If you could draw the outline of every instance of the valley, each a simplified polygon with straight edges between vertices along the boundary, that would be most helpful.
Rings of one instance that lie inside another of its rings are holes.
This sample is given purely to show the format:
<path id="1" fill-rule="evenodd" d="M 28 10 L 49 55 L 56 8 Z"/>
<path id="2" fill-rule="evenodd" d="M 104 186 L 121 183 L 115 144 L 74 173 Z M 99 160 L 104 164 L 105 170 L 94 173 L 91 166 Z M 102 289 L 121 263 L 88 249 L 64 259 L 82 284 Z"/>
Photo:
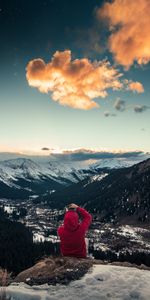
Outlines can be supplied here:
<path id="1" fill-rule="evenodd" d="M 141 259 L 149 265 L 150 263 L 150 228 L 149 224 L 141 224 L 140 226 L 136 226 L 125 224 L 114 224 L 113 219 L 112 222 L 106 223 L 101 222 L 99 214 L 93 214 L 93 221 L 89 231 L 88 230 L 87 236 L 89 243 L 89 255 L 99 259 L 114 261 L 121 260 L 127 260 L 132 261 L 133 256 L 136 264 L 138 261 L 138 256 L 141 256 L 138 263 L 141 263 Z M 57 252 L 59 247 L 59 239 L 57 235 L 57 229 L 60 224 L 62 224 L 63 219 L 65 210 L 60 209 L 51 209 L 43 203 L 39 204 L 41 205 L 34 204 L 32 200 L 22 201 L 17 201 L 13 202 L 13 206 L 11 201 L 6 199 L 0 199 L 0 206 L 7 213 L 7 217 L 11 220 L 23 223 L 26 226 L 32 231 L 34 243 L 45 242 L 43 241 L 51 242 L 56 246 Z"/>
<path id="2" fill-rule="evenodd" d="M 128 261 L 132 263 L 143 264 L 150 266 L 150 164 L 150 159 L 145 160 L 136 164 L 132 163 L 128 164 L 124 167 L 125 160 L 121 166 L 121 160 L 118 161 L 118 167 L 116 167 L 116 160 L 110 165 L 114 168 L 109 167 L 108 160 L 104 163 L 103 168 L 98 163 L 90 165 L 84 169 L 70 165 L 46 164 L 47 172 L 41 173 L 42 167 L 34 162 L 24 159 L 13 159 L 15 160 L 0 162 L 1 173 L 0 184 L 5 184 L 5 189 L 0 189 L 0 207 L 5 214 L 6 218 L 14 222 L 21 223 L 31 231 L 34 244 L 51 243 L 56 255 L 59 253 L 59 239 L 57 235 L 57 228 L 62 224 L 65 211 L 65 206 L 73 202 L 86 209 L 93 215 L 93 221 L 87 234 L 90 256 L 96 258 L 109 261 Z"/>

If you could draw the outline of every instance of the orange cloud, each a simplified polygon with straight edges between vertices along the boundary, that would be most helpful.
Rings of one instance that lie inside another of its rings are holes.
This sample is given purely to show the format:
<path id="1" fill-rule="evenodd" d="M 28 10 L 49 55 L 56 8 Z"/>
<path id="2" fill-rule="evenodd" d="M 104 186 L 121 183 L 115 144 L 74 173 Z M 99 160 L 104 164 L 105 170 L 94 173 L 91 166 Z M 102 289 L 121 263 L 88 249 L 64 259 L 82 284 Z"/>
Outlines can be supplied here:
<path id="1" fill-rule="evenodd" d="M 103 18 L 108 20 L 109 24 L 111 33 L 108 44 L 110 50 L 113 54 L 116 62 L 122 65 L 127 69 L 136 61 L 139 65 L 143 64 L 147 64 L 150 60 L 150 0 L 138 0 L 134 1 L 128 0 L 115 0 L 112 2 L 104 4 L 103 7 L 97 10 L 97 15 L 99 19 Z"/>
<path id="2" fill-rule="evenodd" d="M 98 61 L 92 62 L 86 58 L 71 60 L 71 50 L 66 50 L 62 52 L 56 51 L 52 58 L 50 62 L 46 64 L 42 59 L 35 59 L 29 62 L 26 69 L 26 77 L 30 86 L 38 88 L 39 92 L 46 93 L 51 92 L 51 96 L 54 101 L 58 101 L 62 105 L 69 106 L 75 108 L 87 110 L 99 106 L 93 99 L 100 97 L 104 99 L 107 95 L 107 89 L 111 88 L 114 90 L 122 89 L 123 85 L 120 80 L 121 74 L 113 67 L 106 61 Z"/>
<path id="3" fill-rule="evenodd" d="M 142 84 L 139 82 L 131 82 L 133 81 L 129 82 L 128 86 L 128 90 L 130 90 L 134 92 L 141 93 L 145 92 L 144 91 L 144 88 Z"/>

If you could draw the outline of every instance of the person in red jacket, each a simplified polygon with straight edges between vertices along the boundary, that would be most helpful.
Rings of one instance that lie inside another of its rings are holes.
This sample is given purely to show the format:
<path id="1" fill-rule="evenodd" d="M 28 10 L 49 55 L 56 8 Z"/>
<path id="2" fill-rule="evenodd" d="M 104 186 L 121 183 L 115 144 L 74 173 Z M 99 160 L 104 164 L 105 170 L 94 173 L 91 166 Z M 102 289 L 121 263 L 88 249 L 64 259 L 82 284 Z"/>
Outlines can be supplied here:
<path id="1" fill-rule="evenodd" d="M 60 238 L 60 246 L 61 254 L 64 256 L 72 256 L 80 258 L 86 258 L 87 254 L 85 239 L 85 235 L 90 225 L 92 220 L 92 216 L 84 209 L 75 204 L 69 204 L 69 209 L 66 213 L 64 219 L 64 224 L 58 228 L 58 234 Z M 79 222 L 79 220 L 79 214 L 83 221 Z"/>

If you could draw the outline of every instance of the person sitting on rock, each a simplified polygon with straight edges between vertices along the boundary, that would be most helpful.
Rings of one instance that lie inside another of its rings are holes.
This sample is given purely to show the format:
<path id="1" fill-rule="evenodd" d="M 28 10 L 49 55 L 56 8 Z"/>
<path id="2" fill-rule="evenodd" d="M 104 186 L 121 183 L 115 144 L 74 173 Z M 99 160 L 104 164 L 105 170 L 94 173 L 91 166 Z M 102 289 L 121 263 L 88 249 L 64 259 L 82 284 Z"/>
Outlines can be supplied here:
<path id="1" fill-rule="evenodd" d="M 60 238 L 60 246 L 61 254 L 64 256 L 71 256 L 81 258 L 86 258 L 87 256 L 87 252 L 85 240 L 85 235 L 92 221 L 92 216 L 84 209 L 73 203 L 68 206 L 68 210 L 65 215 L 64 220 L 64 224 L 58 228 L 58 234 Z M 79 221 L 79 214 L 81 218 L 82 219 L 80 223 Z"/>

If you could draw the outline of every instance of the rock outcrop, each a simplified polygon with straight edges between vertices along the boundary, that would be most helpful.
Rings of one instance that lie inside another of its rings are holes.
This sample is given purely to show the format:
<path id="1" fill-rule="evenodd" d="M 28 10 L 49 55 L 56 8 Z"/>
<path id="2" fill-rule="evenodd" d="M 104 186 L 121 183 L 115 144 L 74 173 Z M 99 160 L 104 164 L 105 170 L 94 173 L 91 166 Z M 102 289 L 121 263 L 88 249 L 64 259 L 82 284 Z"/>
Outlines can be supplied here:
<path id="1" fill-rule="evenodd" d="M 50 256 L 45 258 L 38 262 L 32 267 L 25 270 L 20 273 L 14 278 L 11 277 L 11 274 L 8 274 L 6 270 L 0 269 L 0 286 L 6 286 L 12 283 L 16 283 L 23 282 L 31 286 L 34 285 L 41 285 L 46 283 L 50 285 L 63 284 L 67 284 L 72 281 L 80 279 L 84 275 L 89 271 L 92 271 L 91 267 L 94 265 L 110 265 L 126 267 L 130 268 L 132 267 L 140 269 L 149 270 L 150 272 L 150 267 L 144 266 L 146 265 L 141 265 L 137 266 L 136 264 L 132 264 L 127 262 L 115 262 L 109 263 L 108 261 L 104 261 L 95 259 L 89 259 L 91 258 L 84 259 L 72 257 L 54 257 Z"/>
<path id="2" fill-rule="evenodd" d="M 64 284 L 68 284 L 70 281 L 79 279 L 80 278 L 86 273 L 93 264 L 92 260 L 88 259 L 80 259 L 72 257 L 49 257 L 40 261 L 32 267 L 18 274 L 16 278 L 13 280 L 16 282 L 24 282 L 30 285 L 38 285 L 45 284 L 45 283 L 54 285 L 58 283 Z"/>

